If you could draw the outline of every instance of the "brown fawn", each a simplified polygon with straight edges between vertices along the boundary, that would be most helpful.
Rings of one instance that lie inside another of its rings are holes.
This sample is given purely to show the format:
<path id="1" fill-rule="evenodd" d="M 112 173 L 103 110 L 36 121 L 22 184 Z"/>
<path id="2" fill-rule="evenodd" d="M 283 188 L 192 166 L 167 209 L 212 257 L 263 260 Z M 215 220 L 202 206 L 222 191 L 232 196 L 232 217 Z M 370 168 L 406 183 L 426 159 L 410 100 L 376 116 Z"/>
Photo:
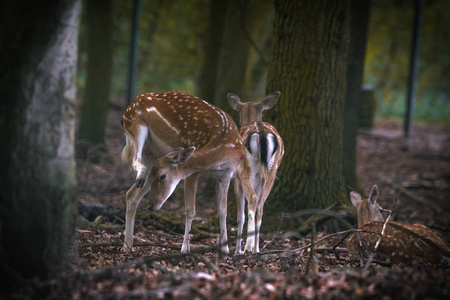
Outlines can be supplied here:
<path id="1" fill-rule="evenodd" d="M 394 222 L 387 222 L 384 234 L 376 252 L 395 261 L 408 262 L 415 260 L 428 263 L 439 263 L 442 259 L 450 257 L 450 252 L 447 246 L 431 229 L 421 224 L 406 225 Z M 380 211 L 381 207 L 376 203 L 379 196 L 378 188 L 375 184 L 371 190 L 368 199 L 362 200 L 360 195 L 354 191 L 350 193 L 351 202 L 357 208 L 358 228 L 365 232 L 359 232 L 350 237 L 347 243 L 348 249 L 351 254 L 359 254 L 363 251 L 360 246 L 359 238 L 366 254 L 373 251 L 377 242 L 380 238 L 380 234 L 384 225 L 384 219 Z"/>
<path id="2" fill-rule="evenodd" d="M 223 254 L 229 254 L 226 225 L 227 207 L 227 196 L 230 180 L 234 177 L 241 183 L 246 198 L 253 202 L 256 197 L 251 182 L 251 172 L 237 126 L 227 114 L 218 108 L 195 96 L 182 92 L 166 92 L 164 93 L 145 93 L 136 97 L 123 114 L 123 125 L 127 142 L 122 151 L 122 158 L 126 161 L 132 159 L 132 166 L 137 172 L 136 182 L 128 191 L 126 197 L 127 207 L 124 246 L 124 251 L 132 251 L 135 216 L 137 207 L 143 196 L 149 192 L 150 204 L 158 211 L 172 193 L 179 182 L 184 179 L 185 214 L 186 218 L 184 238 L 181 251 L 190 252 L 190 232 L 192 220 L 195 214 L 195 200 L 199 175 L 206 174 L 213 176 L 216 180 L 216 193 L 220 223 L 220 246 Z"/>
<path id="3" fill-rule="evenodd" d="M 247 240 L 245 246 L 245 252 L 259 252 L 259 239 L 263 213 L 264 204 L 273 186 L 277 171 L 283 157 L 284 151 L 284 147 L 283 142 L 275 127 L 268 123 L 262 121 L 263 111 L 272 108 L 275 104 L 280 96 L 281 92 L 276 92 L 265 97 L 260 104 L 251 102 L 242 103 L 240 99 L 237 95 L 230 93 L 227 95 L 231 107 L 239 113 L 240 119 L 240 134 L 244 144 L 251 171 L 251 181 L 257 197 L 255 201 L 248 201 L 248 213 Z M 236 249 L 237 254 L 242 253 L 241 244 L 243 227 L 245 220 L 244 210 L 245 206 L 245 201 L 241 186 L 238 181 L 235 181 L 235 191 L 238 201 L 238 237 Z"/>

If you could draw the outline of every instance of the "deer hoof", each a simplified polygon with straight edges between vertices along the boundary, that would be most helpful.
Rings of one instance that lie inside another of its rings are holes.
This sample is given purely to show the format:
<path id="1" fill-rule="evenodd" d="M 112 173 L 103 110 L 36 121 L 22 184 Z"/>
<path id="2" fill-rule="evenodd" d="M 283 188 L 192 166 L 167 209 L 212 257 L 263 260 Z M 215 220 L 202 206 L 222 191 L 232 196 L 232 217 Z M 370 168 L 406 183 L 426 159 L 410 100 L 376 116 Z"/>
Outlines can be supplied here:
<path id="1" fill-rule="evenodd" d="M 145 180 L 143 179 L 137 179 L 136 182 L 136 187 L 139 188 L 140 188 L 144 186 Z"/>

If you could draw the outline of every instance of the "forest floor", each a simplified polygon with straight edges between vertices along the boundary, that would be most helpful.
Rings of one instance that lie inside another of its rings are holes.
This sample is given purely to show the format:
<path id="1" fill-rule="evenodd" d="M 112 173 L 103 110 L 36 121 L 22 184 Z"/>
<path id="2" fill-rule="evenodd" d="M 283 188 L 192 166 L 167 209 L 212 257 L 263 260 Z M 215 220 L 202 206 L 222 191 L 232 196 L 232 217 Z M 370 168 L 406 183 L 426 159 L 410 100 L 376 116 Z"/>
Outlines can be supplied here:
<path id="1" fill-rule="evenodd" d="M 261 241 L 262 252 L 257 255 L 249 254 L 224 258 L 216 252 L 219 229 L 216 222 L 207 222 L 216 216 L 216 204 L 210 200 L 212 193 L 207 187 L 199 191 L 197 198 L 196 228 L 192 231 L 191 254 L 183 256 L 180 252 L 184 229 L 184 206 L 181 188 L 177 190 L 158 212 L 149 212 L 146 198 L 140 204 L 135 230 L 135 253 L 122 253 L 122 233 L 124 229 L 125 193 L 134 181 L 135 174 L 128 165 L 119 161 L 123 138 L 118 115 L 113 115 L 107 134 L 107 150 L 113 157 L 99 155 L 99 149 L 93 149 L 91 157 L 78 161 L 78 176 L 79 182 L 78 201 L 83 218 L 78 227 L 78 259 L 73 262 L 73 272 L 50 281 L 35 281 L 28 283 L 17 294 L 18 298 L 25 296 L 59 299 L 134 299 L 157 298 L 198 299 L 222 298 L 229 299 L 266 299 L 289 298 L 322 299 L 423 299 L 440 299 L 450 296 L 450 268 L 418 264 L 409 265 L 376 260 L 368 263 L 348 255 L 344 243 L 338 247 L 337 255 L 331 249 L 343 236 L 335 236 L 319 240 L 329 234 L 318 228 L 313 253 L 310 248 L 311 236 L 295 240 L 289 232 L 263 230 Z M 438 126 L 416 125 L 410 139 L 403 138 L 400 124 L 393 122 L 378 122 L 372 130 L 360 130 L 357 140 L 357 173 L 365 193 L 369 192 L 373 184 L 377 184 L 381 193 L 379 205 L 392 210 L 394 199 L 398 200 L 393 220 L 409 224 L 422 223 L 434 230 L 450 246 L 450 130 Z M 236 241 L 236 226 L 231 219 L 228 225 L 230 251 L 234 252 Z M 229 200 L 235 196 L 231 191 Z"/>

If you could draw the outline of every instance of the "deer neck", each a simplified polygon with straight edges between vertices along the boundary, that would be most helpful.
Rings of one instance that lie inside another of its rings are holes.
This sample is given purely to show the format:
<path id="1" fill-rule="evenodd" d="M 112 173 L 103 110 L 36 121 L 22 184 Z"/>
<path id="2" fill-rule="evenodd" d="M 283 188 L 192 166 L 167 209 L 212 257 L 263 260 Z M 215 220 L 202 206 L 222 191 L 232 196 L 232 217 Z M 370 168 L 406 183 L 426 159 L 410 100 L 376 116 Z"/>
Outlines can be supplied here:
<path id="1" fill-rule="evenodd" d="M 362 228 L 364 224 L 368 223 L 372 221 L 384 221 L 384 219 L 379 210 L 378 206 L 372 207 L 370 205 L 367 199 L 364 199 L 357 208 L 358 226 L 358 228 Z"/>

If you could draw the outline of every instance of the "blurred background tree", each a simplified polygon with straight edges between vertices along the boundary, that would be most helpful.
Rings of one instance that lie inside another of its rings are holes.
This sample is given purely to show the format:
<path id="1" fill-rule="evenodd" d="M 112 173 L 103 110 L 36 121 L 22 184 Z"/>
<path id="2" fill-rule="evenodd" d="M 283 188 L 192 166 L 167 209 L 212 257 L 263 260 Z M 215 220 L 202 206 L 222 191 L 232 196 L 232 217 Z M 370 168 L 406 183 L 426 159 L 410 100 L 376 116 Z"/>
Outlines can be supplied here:
<path id="1" fill-rule="evenodd" d="M 113 59 L 112 54 L 113 49 L 112 36 L 112 0 L 100 0 L 96 1 L 87 1 L 84 7 L 86 14 L 87 38 L 86 49 L 87 53 L 86 76 L 86 82 L 80 119 L 77 139 L 84 143 L 78 143 L 79 153 L 83 153 L 91 146 L 104 143 L 108 105 L 110 100 L 112 73 L 112 63 Z"/>
<path id="2" fill-rule="evenodd" d="M 220 54 L 213 44 L 213 39 L 220 40 L 222 34 L 210 20 L 225 22 L 227 1 L 202 0 L 183 1 L 179 0 L 153 0 L 143 2 L 140 30 L 138 80 L 136 93 L 166 90 L 182 90 L 197 94 L 214 103 L 212 91 L 206 92 L 203 83 L 205 76 L 211 80 L 214 75 L 205 75 L 205 69 L 216 72 L 210 56 Z M 377 118 L 403 118 L 404 113 L 409 51 L 413 14 L 413 1 L 405 0 L 378 0 L 371 3 L 367 51 L 365 62 L 364 84 L 374 88 L 377 101 Z M 450 99 L 450 17 L 450 1 L 442 0 L 426 0 L 420 55 L 420 64 L 416 116 L 416 120 L 450 124 Z M 274 11 L 272 0 L 249 1 L 247 12 L 249 21 L 246 28 L 251 40 L 246 40 L 248 51 L 247 65 L 241 69 L 246 72 L 242 98 L 255 100 L 264 96 L 267 62 L 270 52 L 270 39 L 272 32 Z M 124 97 L 126 90 L 127 64 L 129 49 L 132 8 L 132 1 L 113 0 L 113 62 L 111 100 L 125 107 Z M 83 96 L 86 85 L 87 53 L 85 16 L 81 25 L 78 81 L 79 95 Z M 213 82 L 204 83 L 212 88 Z M 211 4 L 224 7 L 211 7 Z"/>
<path id="3" fill-rule="evenodd" d="M 378 118 L 402 118 L 405 110 L 405 98 L 408 69 L 409 51 L 413 18 L 414 1 L 402 0 L 391 1 L 387 0 L 372 1 L 365 67 L 364 83 L 374 88 L 376 96 L 378 109 L 377 114 Z M 416 120 L 446 124 L 450 124 L 450 17 L 450 1 L 440 0 L 426 0 L 425 5 L 419 67 L 419 77 L 415 115 Z"/>

